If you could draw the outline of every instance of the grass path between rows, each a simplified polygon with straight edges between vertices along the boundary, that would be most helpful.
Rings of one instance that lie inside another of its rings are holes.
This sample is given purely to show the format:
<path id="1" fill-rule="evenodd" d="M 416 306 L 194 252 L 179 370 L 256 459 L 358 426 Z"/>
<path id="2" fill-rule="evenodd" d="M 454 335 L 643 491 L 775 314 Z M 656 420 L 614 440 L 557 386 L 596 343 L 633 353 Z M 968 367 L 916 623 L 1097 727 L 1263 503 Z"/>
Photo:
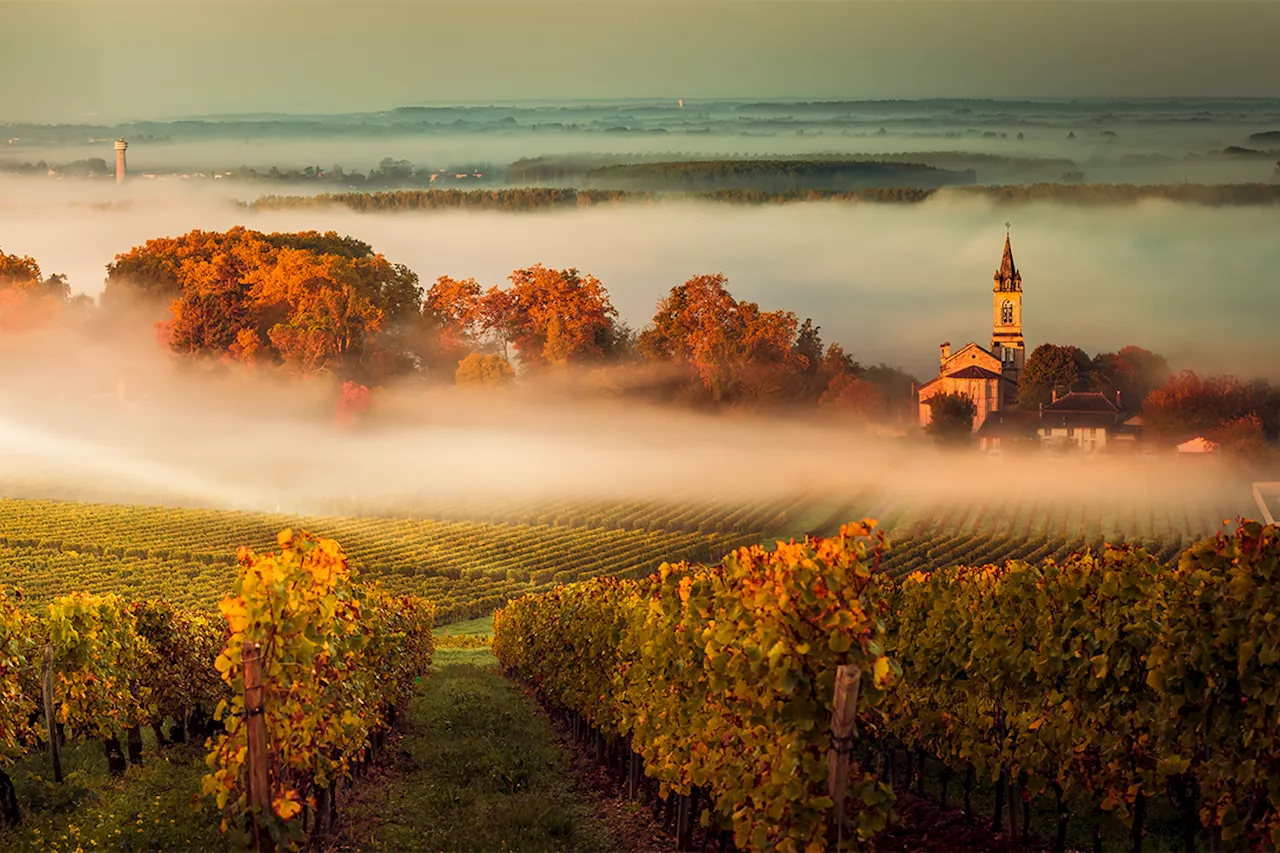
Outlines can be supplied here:
<path id="1" fill-rule="evenodd" d="M 546 717 L 538 714 L 533 703 L 499 673 L 489 649 L 437 649 L 433 671 L 409 709 L 399 738 L 390 742 L 375 771 L 358 783 L 344 803 L 340 800 L 339 834 L 331 848 L 336 851 L 373 850 L 402 851 L 564 851 L 570 853 L 619 850 L 619 844 L 600 816 L 597 801 L 586 791 L 579 789 L 569 763 L 571 758 L 560 746 Z"/>

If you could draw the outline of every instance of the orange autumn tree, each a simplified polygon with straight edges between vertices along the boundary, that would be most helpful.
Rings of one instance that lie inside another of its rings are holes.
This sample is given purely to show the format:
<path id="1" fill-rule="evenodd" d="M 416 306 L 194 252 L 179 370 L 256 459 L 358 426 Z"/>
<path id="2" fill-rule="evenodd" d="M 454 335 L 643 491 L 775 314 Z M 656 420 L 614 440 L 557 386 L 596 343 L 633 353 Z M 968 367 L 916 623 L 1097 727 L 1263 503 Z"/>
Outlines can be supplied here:
<path id="1" fill-rule="evenodd" d="M 70 296 L 70 289 L 64 276 L 56 274 L 45 278 L 37 262 L 32 257 L 0 252 L 0 330 L 8 332 L 21 331 L 45 327 L 57 321 Z"/>
<path id="2" fill-rule="evenodd" d="M 422 295 L 415 273 L 374 253 L 368 244 L 333 233 L 264 234 L 237 226 L 225 232 L 192 231 L 180 237 L 154 239 L 119 256 L 108 267 L 108 279 L 102 302 L 107 306 L 139 304 L 167 305 L 169 317 L 157 324 L 162 338 L 174 352 L 190 356 L 212 356 L 247 362 L 270 362 L 302 374 L 325 372 L 370 374 L 408 369 L 408 333 L 419 317 Z"/>
<path id="3" fill-rule="evenodd" d="M 518 352 L 523 366 L 534 367 L 600 361 L 614 353 L 618 342 L 617 315 L 601 282 L 593 276 L 579 273 L 577 269 L 554 270 L 538 265 L 514 271 L 510 277 L 509 299 L 487 298 L 501 305 L 495 312 L 491 306 L 490 327 L 505 331 Z"/>
<path id="4" fill-rule="evenodd" d="M 800 326 L 795 314 L 788 311 L 763 312 L 757 304 L 734 299 L 727 289 L 727 280 L 722 274 L 697 276 L 674 288 L 660 302 L 650 325 L 641 332 L 636 347 L 649 360 L 674 362 L 686 365 L 693 380 L 716 402 L 738 399 L 768 400 L 779 397 L 796 385 L 796 377 L 808 369 L 811 362 L 798 347 Z"/>
<path id="5" fill-rule="evenodd" d="M 428 290 L 414 332 L 412 347 L 427 375 L 452 378 L 450 374 L 469 354 L 486 349 L 483 309 L 483 291 L 479 283 L 473 278 L 461 280 L 441 275 Z"/>
<path id="6" fill-rule="evenodd" d="M 441 363 L 451 357 L 454 364 L 465 361 L 470 354 L 492 354 L 509 361 L 513 346 L 523 369 L 603 362 L 617 357 L 626 349 L 627 335 L 601 281 L 576 269 L 555 270 L 538 265 L 513 271 L 508 289 L 495 286 L 484 292 L 474 279 L 439 278 L 427 292 L 424 308 L 424 325 L 431 339 L 424 348 Z"/>

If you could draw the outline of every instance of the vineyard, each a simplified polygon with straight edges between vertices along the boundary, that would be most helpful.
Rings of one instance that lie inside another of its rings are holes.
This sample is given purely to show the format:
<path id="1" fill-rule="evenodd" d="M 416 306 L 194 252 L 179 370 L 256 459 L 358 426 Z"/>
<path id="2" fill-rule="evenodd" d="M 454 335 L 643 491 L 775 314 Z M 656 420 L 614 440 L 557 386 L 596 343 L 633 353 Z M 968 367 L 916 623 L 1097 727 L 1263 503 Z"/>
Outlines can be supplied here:
<path id="1" fill-rule="evenodd" d="M 215 617 L 178 609 L 163 601 L 128 601 L 116 595 L 77 592 L 59 597 L 44 607 L 30 606 L 19 593 L 0 586 L 0 818 L 11 827 L 22 822 L 22 811 L 7 769 L 16 757 L 47 750 L 54 792 L 72 783 L 77 770 L 63 777 L 62 750 L 77 743 L 101 743 L 112 777 L 144 763 L 142 729 L 152 729 L 157 745 L 193 740 L 209 747 L 202 792 L 223 815 L 222 833 L 252 841 L 258 849 L 324 839 L 333 820 L 335 787 L 376 756 L 383 738 L 432 662 L 434 608 L 424 598 L 392 595 L 357 578 L 337 542 L 286 529 L 277 535 L 279 552 L 259 556 L 242 547 L 237 554 L 238 568 Z"/>
<path id="2" fill-rule="evenodd" d="M 587 581 L 514 601 L 495 616 L 494 650 L 506 669 L 596 738 L 596 757 L 622 772 L 655 780 L 657 797 L 674 805 L 679 834 L 702 809 L 704 825 L 744 850 L 822 850 L 836 837 L 867 842 L 892 822 L 894 763 L 904 754 L 923 791 L 926 764 L 942 765 L 942 786 L 963 779 L 966 814 L 975 783 L 995 785 L 994 829 L 1027 840 L 1033 802 L 1053 803 L 1055 849 L 1064 849 L 1071 820 L 1093 824 L 1096 850 L 1103 816 L 1127 826 L 1135 851 L 1142 848 L 1147 814 L 1158 807 L 1177 816 L 1183 849 L 1193 850 L 1203 832 L 1217 849 L 1246 842 L 1256 850 L 1280 845 L 1280 778 L 1273 760 L 1280 746 L 1273 723 L 1280 706 L 1280 642 L 1274 613 L 1280 599 L 1280 529 L 1249 522 L 1188 547 L 1173 570 L 1139 547 L 1119 546 L 1042 562 L 934 569 L 894 579 L 876 570 L 881 546 L 871 529 L 850 524 L 836 538 L 738 551 L 716 566 L 669 564 L 651 579 Z M 857 744 L 845 744 L 833 733 L 840 703 L 836 671 L 850 665 L 862 674 L 855 694 Z M 837 808 L 826 759 L 852 753 L 848 812 Z"/>
<path id="3" fill-rule="evenodd" d="M 142 598 L 162 598 L 180 606 L 211 609 L 223 595 L 233 575 L 238 546 L 265 549 L 280 528 L 305 528 L 345 543 L 352 565 L 396 594 L 419 594 L 434 601 L 440 621 L 450 621 L 486 614 L 511 597 L 580 578 L 647 573 L 665 559 L 715 560 L 736 546 L 757 541 L 759 534 L 724 535 L 660 530 L 436 521 L 384 518 L 308 518 L 268 514 L 11 499 L 0 501 L 0 564 L 5 566 L 7 583 L 22 587 L 29 601 L 42 603 L 73 590 L 102 594 L 114 592 Z"/>
<path id="4" fill-rule="evenodd" d="M 967 814 L 975 789 L 995 790 L 994 828 L 1026 839 L 1034 805 L 1048 802 L 1059 850 L 1071 822 L 1123 824 L 1139 848 L 1153 812 L 1173 816 L 1191 850 L 1198 840 L 1266 846 L 1280 842 L 1280 800 L 1269 761 L 1277 748 L 1269 722 L 1280 708 L 1274 614 L 1280 582 L 1280 532 L 1250 523 L 1222 527 L 1226 494 L 1152 496 L 1139 515 L 1104 497 L 1090 507 L 1009 497 L 930 503 L 879 490 L 842 498 L 802 495 L 745 506 L 462 503 L 415 506 L 412 517 L 316 517 L 16 499 L 0 500 L 0 552 L 9 591 L 0 598 L 0 769 L 34 752 L 96 743 L 114 775 L 142 762 L 143 744 L 207 740 L 200 827 L 236 844 L 304 845 L 335 832 L 337 783 L 358 785 L 440 647 L 455 655 L 497 656 L 508 675 L 526 684 L 631 791 L 670 815 L 680 849 L 689 849 L 701 813 L 705 843 L 751 851 L 860 847 L 895 825 L 895 782 L 914 776 L 922 790 L 930 764 L 942 789 L 961 784 Z M 892 531 L 846 524 L 827 537 L 774 543 L 772 537 L 822 529 L 863 507 L 885 511 Z M 17 788 L 0 771 L 0 818 L 18 819 Z M 47 801 L 58 788 L 28 771 L 20 790 Z M 850 715 L 845 735 L 830 728 L 840 706 Z M 1222 535 L 1194 542 L 1192 532 L 1211 527 Z M 847 776 L 832 775 L 836 755 L 849 764 Z M 431 631 L 439 623 L 457 623 L 456 634 Z"/>
<path id="5" fill-rule="evenodd" d="M 1049 500 L 1027 488 L 948 501 L 947 496 L 910 494 L 879 485 L 843 496 L 811 493 L 780 494 L 736 503 L 635 501 L 612 503 L 599 501 L 427 500 L 372 506 L 336 505 L 341 514 L 327 517 L 0 498 L 0 559 L 10 584 L 20 585 L 30 601 L 44 602 L 73 590 L 165 599 L 179 606 L 211 609 L 226 588 L 238 546 L 269 547 L 276 530 L 293 526 L 343 541 L 353 565 L 394 593 L 423 595 L 435 603 L 439 623 L 486 615 L 512 598 L 563 583 L 603 576 L 634 577 L 649 573 L 664 561 L 715 562 L 735 547 L 813 534 L 832 535 L 848 518 L 879 517 L 891 543 L 882 567 L 895 576 L 939 566 L 1062 558 L 1087 546 L 1125 542 L 1144 545 L 1161 563 L 1170 564 L 1187 544 L 1220 528 L 1224 520 L 1251 512 L 1248 489 L 1204 489 L 1194 492 L 1123 491 L 1079 499 Z"/>

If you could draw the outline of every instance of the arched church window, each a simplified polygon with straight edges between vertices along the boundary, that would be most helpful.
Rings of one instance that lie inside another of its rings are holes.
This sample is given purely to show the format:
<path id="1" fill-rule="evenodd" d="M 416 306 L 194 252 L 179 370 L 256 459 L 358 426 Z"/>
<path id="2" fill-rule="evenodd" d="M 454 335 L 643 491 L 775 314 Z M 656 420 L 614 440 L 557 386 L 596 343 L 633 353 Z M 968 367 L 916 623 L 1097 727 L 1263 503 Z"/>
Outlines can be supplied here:
<path id="1" fill-rule="evenodd" d="M 1001 314 L 1003 324 L 1008 325 L 1013 323 L 1013 319 L 1014 313 L 1012 301 L 1007 300 L 1002 303 Z"/>

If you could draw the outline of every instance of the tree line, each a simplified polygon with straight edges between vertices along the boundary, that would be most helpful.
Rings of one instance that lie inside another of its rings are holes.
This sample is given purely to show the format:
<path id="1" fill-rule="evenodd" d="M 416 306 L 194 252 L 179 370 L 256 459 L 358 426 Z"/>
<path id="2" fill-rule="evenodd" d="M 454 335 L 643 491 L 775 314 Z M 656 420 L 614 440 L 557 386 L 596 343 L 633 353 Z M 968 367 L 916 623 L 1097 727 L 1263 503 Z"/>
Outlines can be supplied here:
<path id="1" fill-rule="evenodd" d="M 1030 411 L 1051 403 L 1055 392 L 1100 392 L 1117 401 L 1121 409 L 1128 414 L 1141 414 L 1143 430 L 1163 440 L 1182 440 L 1201 435 L 1238 455 L 1255 454 L 1280 437 L 1280 388 L 1263 379 L 1245 381 L 1231 375 L 1205 376 L 1188 369 L 1174 374 L 1163 356 L 1135 346 L 1127 346 L 1114 353 L 1100 353 L 1092 357 L 1076 346 L 1043 344 L 1032 350 L 1019 381 L 1018 407 Z"/>
<path id="2" fill-rule="evenodd" d="M 580 270 L 532 266 L 513 271 L 504 284 L 484 287 L 474 278 L 441 277 L 424 289 L 415 272 L 380 255 L 362 241 L 332 232 L 264 233 L 238 226 L 225 232 L 193 231 L 175 238 L 156 238 L 122 253 L 109 264 L 100 308 L 84 295 L 72 298 L 65 276 L 44 274 L 34 258 L 0 253 L 0 331 L 21 331 L 88 316 L 142 313 L 171 353 L 183 359 L 338 378 L 366 406 L 359 387 L 397 381 L 501 387 L 523 378 L 566 377 L 588 393 L 708 407 L 814 407 L 866 421 L 911 422 L 917 379 L 895 367 L 863 365 L 839 344 L 824 342 L 815 320 L 734 298 L 724 275 L 702 273 L 670 288 L 643 329 L 633 330 L 620 318 L 602 281 Z M 1280 437 L 1280 389 L 1265 381 L 1171 372 L 1165 357 L 1133 345 L 1092 357 L 1076 346 L 1043 344 L 1030 353 L 1020 380 L 1017 405 L 1031 412 L 1052 401 L 1055 392 L 1095 391 L 1115 400 L 1125 413 L 1142 413 L 1147 431 L 1173 440 L 1197 434 L 1248 453 Z"/>
<path id="3" fill-rule="evenodd" d="M 760 190 L 765 191 L 826 190 L 833 191 L 874 188 L 917 187 L 928 188 L 974 183 L 977 174 L 972 169 L 955 171 L 915 163 L 840 159 L 804 160 L 758 159 L 751 160 L 684 161 L 620 164 L 591 169 L 583 176 L 588 187 L 658 191 Z"/>
<path id="4" fill-rule="evenodd" d="M 650 204 L 661 201 L 696 201 L 753 205 L 823 201 L 857 203 L 917 204 L 944 192 L 953 197 L 978 197 L 1002 204 L 1019 204 L 1045 201 L 1065 204 L 1107 206 L 1132 205 L 1151 198 L 1187 204 L 1210 206 L 1273 205 L 1280 201 L 1280 183 L 1139 185 L 1129 184 L 1040 183 L 1025 185 L 991 186 L 959 186 L 936 189 L 917 187 L 889 187 L 842 190 L 816 189 L 716 189 L 664 192 L 628 189 L 516 188 L 473 190 L 406 190 L 382 192 L 323 193 L 305 196 L 266 195 L 243 205 L 248 210 L 268 210 L 341 206 L 361 212 L 375 212 L 461 208 L 527 211 L 605 204 L 634 203 Z"/>
<path id="5" fill-rule="evenodd" d="M 108 265 L 100 315 L 144 317 L 174 356 L 191 361 L 278 371 L 299 376 L 328 375 L 346 383 L 344 394 L 358 394 L 360 387 L 399 381 L 503 387 L 521 378 L 564 377 L 592 393 L 714 407 L 806 404 L 865 417 L 909 417 L 914 378 L 889 365 L 862 366 L 838 344 L 824 343 L 815 321 L 734 298 L 723 275 L 700 275 L 670 289 L 647 326 L 637 332 L 620 319 L 601 280 L 585 272 L 537 265 L 513 271 L 504 284 L 485 287 L 474 279 L 440 278 L 425 289 L 412 269 L 391 262 L 362 241 L 331 232 L 263 233 L 239 226 L 224 232 L 192 231 L 179 237 L 154 238 L 119 255 Z M 5 255 L 4 269 L 19 270 L 0 279 L 0 305 L 46 305 L 45 322 L 53 322 L 73 302 L 61 276 L 46 284 L 31 259 Z M 7 307 L 0 311 L 0 325 L 21 314 Z"/>

